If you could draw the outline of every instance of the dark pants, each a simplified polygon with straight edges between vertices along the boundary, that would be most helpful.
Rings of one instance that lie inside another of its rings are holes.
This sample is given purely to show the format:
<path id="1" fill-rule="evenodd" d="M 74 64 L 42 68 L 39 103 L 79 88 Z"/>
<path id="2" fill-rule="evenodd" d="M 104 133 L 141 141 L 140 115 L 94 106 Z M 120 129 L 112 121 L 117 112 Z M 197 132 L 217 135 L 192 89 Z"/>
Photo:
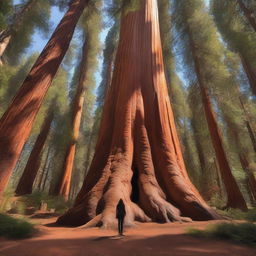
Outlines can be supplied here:
<path id="1" fill-rule="evenodd" d="M 119 235 L 123 235 L 123 226 L 124 218 L 120 218 L 119 216 L 118 221 L 118 227 Z"/>

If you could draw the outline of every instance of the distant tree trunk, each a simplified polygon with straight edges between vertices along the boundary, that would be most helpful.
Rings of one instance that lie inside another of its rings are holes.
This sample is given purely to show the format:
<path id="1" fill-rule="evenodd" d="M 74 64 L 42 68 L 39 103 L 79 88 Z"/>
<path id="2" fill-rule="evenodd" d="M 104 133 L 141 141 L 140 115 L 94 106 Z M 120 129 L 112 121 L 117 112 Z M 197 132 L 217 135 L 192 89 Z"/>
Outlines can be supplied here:
<path id="1" fill-rule="evenodd" d="M 15 193 L 19 196 L 32 193 L 33 185 L 37 174 L 40 167 L 41 159 L 42 152 L 49 133 L 50 131 L 51 124 L 54 116 L 53 113 L 53 109 L 50 108 L 48 113 L 42 126 L 39 136 L 38 136 L 31 153 L 24 171 L 21 177 L 17 187 Z"/>
<path id="2" fill-rule="evenodd" d="M 230 132 L 231 133 L 233 142 L 234 142 L 241 165 L 244 171 L 246 176 L 247 176 L 249 185 L 249 189 L 254 198 L 256 199 L 256 180 L 250 168 L 250 163 L 248 154 L 248 150 L 243 146 L 241 141 L 239 132 L 232 121 L 228 116 L 224 114 L 224 117 L 228 127 L 228 129 Z"/>
<path id="3" fill-rule="evenodd" d="M 216 161 L 216 157 L 214 157 L 214 163 L 216 171 L 217 183 L 217 184 L 219 188 L 219 192 L 220 196 L 224 196 L 224 191 L 223 184 L 221 178 L 220 171 L 217 160 Z"/>
<path id="4" fill-rule="evenodd" d="M 240 54 L 240 57 L 243 68 L 248 78 L 249 84 L 251 88 L 253 94 L 256 95 L 256 68 L 255 70 L 244 56 Z"/>
<path id="5" fill-rule="evenodd" d="M 82 54 L 82 58 L 80 66 L 80 74 L 76 94 L 73 105 L 72 124 L 72 133 L 73 135 L 72 140 L 68 147 L 65 158 L 65 162 L 63 170 L 63 175 L 60 183 L 59 190 L 58 194 L 64 197 L 65 200 L 68 200 L 70 191 L 70 187 L 75 154 L 77 142 L 79 135 L 80 126 L 82 117 L 83 108 L 85 97 L 85 92 L 86 88 L 85 87 L 86 77 L 88 65 L 88 43 L 89 35 L 87 35 L 83 45 Z"/>
<path id="6" fill-rule="evenodd" d="M 57 220 L 59 224 L 72 225 L 81 225 L 91 220 L 106 227 L 116 225 L 115 211 L 118 201 L 122 198 L 125 204 L 127 214 L 125 220 L 126 224 L 131 224 L 134 220 L 147 221 L 153 220 L 161 222 L 178 221 L 188 221 L 181 214 L 198 220 L 213 219 L 219 217 L 204 201 L 189 179 L 184 163 L 168 95 L 165 77 L 159 28 L 157 0 L 142 0 L 139 10 L 129 12 L 122 15 L 120 38 L 111 87 L 106 98 L 98 140 L 94 157 L 87 176 L 72 208 Z"/>
<path id="7" fill-rule="evenodd" d="M 0 120 L 0 197 L 6 186 L 24 145 L 29 135 L 36 116 L 43 101 L 45 95 L 62 61 L 69 46 L 76 25 L 88 1 L 86 0 L 73 0 L 68 10 L 56 29 L 48 43 L 32 68 L 12 103 Z"/>
<path id="8" fill-rule="evenodd" d="M 256 200 L 256 180 L 254 175 L 250 168 L 249 163 L 248 157 L 247 157 L 246 153 L 239 153 L 239 158 L 242 166 L 248 178 L 248 180 L 249 190 L 250 190 L 253 197 L 254 203 Z"/>
<path id="9" fill-rule="evenodd" d="M 42 186 L 43 180 L 44 177 L 46 173 L 46 169 L 50 156 L 51 151 L 51 147 L 49 146 L 48 148 L 46 157 L 44 165 L 42 169 L 42 171 L 38 184 L 38 189 L 40 190 Z"/>
<path id="10" fill-rule="evenodd" d="M 256 32 L 256 18 L 253 11 L 248 8 L 247 7 L 244 3 L 243 0 L 237 0 L 238 3 L 241 9 L 249 23 L 251 25 L 255 32 Z"/>
<path id="11" fill-rule="evenodd" d="M 247 210 L 246 202 L 245 201 L 236 181 L 233 175 L 230 167 L 228 161 L 224 148 L 221 134 L 218 125 L 215 114 L 213 110 L 208 90 L 205 84 L 201 69 L 202 69 L 199 58 L 197 54 L 197 49 L 194 42 L 192 33 L 189 28 L 189 38 L 192 55 L 194 60 L 196 73 L 201 93 L 202 99 L 203 104 L 212 142 L 220 170 L 223 181 L 226 189 L 228 199 L 227 200 L 227 208 L 237 208 L 243 210 Z"/>
<path id="12" fill-rule="evenodd" d="M 90 167 L 89 165 L 90 163 L 92 150 L 93 138 L 95 136 L 95 132 L 96 131 L 92 130 L 90 135 L 89 142 L 87 148 L 87 150 L 85 160 L 84 167 L 85 165 L 85 176 L 87 175 L 89 167 Z M 94 126 L 93 128 L 95 128 Z"/>
<path id="13" fill-rule="evenodd" d="M 18 13 L 16 15 L 14 18 L 14 20 L 10 26 L 6 29 L 0 32 L 0 65 L 4 63 L 3 62 L 2 58 L 5 51 L 9 44 L 13 34 L 13 32 L 18 30 L 20 26 L 25 14 L 33 8 L 37 1 L 35 0 L 29 0 L 25 5 L 22 10 Z"/>
<path id="14" fill-rule="evenodd" d="M 46 170 L 46 171 L 43 183 L 42 187 L 42 191 L 45 191 L 46 187 L 46 185 L 49 174 L 51 167 L 51 163 L 53 162 L 49 162 L 47 167 Z"/>
<path id="15" fill-rule="evenodd" d="M 249 114 L 243 101 L 241 96 L 239 94 L 239 99 L 241 107 L 242 111 L 243 109 L 245 120 L 245 124 L 249 134 L 253 147 L 253 148 L 256 153 L 256 139 L 254 129 L 252 128 L 250 115 Z M 239 90 L 238 93 L 240 94 Z"/>

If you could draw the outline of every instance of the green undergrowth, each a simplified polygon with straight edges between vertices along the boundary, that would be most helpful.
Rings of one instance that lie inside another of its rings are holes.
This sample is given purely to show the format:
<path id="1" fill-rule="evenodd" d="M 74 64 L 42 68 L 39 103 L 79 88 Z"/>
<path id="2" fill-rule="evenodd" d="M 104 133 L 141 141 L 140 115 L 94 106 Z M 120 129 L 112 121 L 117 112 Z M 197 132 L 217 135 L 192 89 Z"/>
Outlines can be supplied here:
<path id="1" fill-rule="evenodd" d="M 52 208 L 53 209 L 55 213 L 63 214 L 72 204 L 72 202 L 66 202 L 62 197 L 58 196 L 50 196 L 45 193 L 44 193 L 37 191 L 29 195 L 27 195 L 19 197 L 15 197 L 14 193 L 13 191 L 9 191 L 4 193 L 4 195 L 0 203 L 0 213 L 4 213 L 9 211 L 10 210 L 14 213 L 20 214 L 22 215 L 26 214 L 26 209 L 31 208 L 31 207 L 36 209 L 34 210 L 39 210 L 42 203 L 46 203 L 47 205 L 47 209 L 49 212 Z"/>
<path id="2" fill-rule="evenodd" d="M 70 207 L 72 203 L 70 202 L 66 202 L 62 197 L 58 196 L 50 196 L 45 193 L 39 192 L 34 192 L 33 194 L 27 195 L 20 198 L 20 202 L 23 202 L 26 206 L 27 207 L 34 207 L 38 209 L 39 209 L 42 202 L 46 203 L 48 208 L 48 210 L 53 209 L 54 209 L 56 213 L 63 213 Z"/>
<path id="3" fill-rule="evenodd" d="M 14 218 L 10 216 L 3 214 L 0 213 L 0 236 L 10 239 L 23 239 L 32 237 L 36 232 L 36 230 L 34 227 L 34 225 L 26 221 L 26 220 Z"/>
<path id="4" fill-rule="evenodd" d="M 224 211 L 218 210 L 218 212 L 222 215 L 230 218 L 236 220 L 245 220 L 251 222 L 256 222 L 256 208 L 251 208 L 253 209 L 250 209 L 246 212 L 240 211 L 242 210 L 234 209 L 229 209 Z"/>
<path id="5" fill-rule="evenodd" d="M 214 239 L 229 240 L 237 243 L 244 244 L 250 246 L 256 247 L 256 225 L 252 223 L 218 223 L 220 224 L 210 225 L 205 229 L 207 230 L 189 229 L 187 232 L 187 234 L 197 237 L 216 238 Z"/>

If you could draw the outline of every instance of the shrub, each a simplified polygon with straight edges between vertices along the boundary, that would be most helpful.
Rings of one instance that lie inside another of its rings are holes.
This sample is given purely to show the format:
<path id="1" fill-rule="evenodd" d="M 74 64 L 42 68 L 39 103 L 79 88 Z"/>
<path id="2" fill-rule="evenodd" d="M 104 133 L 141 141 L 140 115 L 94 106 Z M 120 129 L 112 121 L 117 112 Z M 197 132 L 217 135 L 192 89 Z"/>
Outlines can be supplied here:
<path id="1" fill-rule="evenodd" d="M 30 223 L 24 220 L 14 218 L 4 214 L 0 214 L 0 236 L 2 236 L 11 239 L 19 239 L 28 238 L 32 236 L 35 232 L 35 230 L 34 226 Z"/>
<path id="2" fill-rule="evenodd" d="M 42 201 L 46 203 L 47 203 L 48 209 L 55 209 L 55 212 L 60 213 L 62 213 L 66 211 L 71 205 L 71 203 L 69 202 L 64 202 L 66 201 L 62 198 L 64 197 L 56 196 L 50 196 L 45 193 L 43 193 L 38 191 L 33 193 L 32 194 L 23 196 L 20 200 L 22 202 L 27 206 L 25 207 L 34 207 L 38 209 L 40 208 L 40 205 Z"/>
<path id="3" fill-rule="evenodd" d="M 198 237 L 204 237 L 215 238 L 234 241 L 237 242 L 251 246 L 256 246 L 256 225 L 252 223 L 241 223 L 237 224 L 231 223 L 221 223 L 219 224 L 211 225 L 205 230 L 200 230 L 192 229 L 188 230 L 188 234 L 191 235 Z"/>

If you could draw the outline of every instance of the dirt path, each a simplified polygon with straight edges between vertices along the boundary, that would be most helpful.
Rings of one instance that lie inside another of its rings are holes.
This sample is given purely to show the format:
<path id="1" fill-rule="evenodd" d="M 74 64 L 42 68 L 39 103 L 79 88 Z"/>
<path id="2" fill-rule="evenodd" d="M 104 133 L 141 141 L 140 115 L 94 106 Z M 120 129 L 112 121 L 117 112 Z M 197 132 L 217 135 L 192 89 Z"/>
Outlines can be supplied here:
<path id="1" fill-rule="evenodd" d="M 122 238 L 117 237 L 115 231 L 103 230 L 97 228 L 85 229 L 79 229 L 39 226 L 43 233 L 36 237 L 28 240 L 12 241 L 0 240 L 0 256 L 122 256 L 214 256 L 256 256 L 256 250 L 227 242 L 195 238 L 183 234 L 188 227 L 192 227 L 203 228 L 211 222 L 193 222 L 195 223 L 183 224 L 174 223 L 168 224 L 157 224 L 153 223 L 145 224 L 138 224 L 137 227 L 127 230 L 125 234 L 126 236 Z"/>

